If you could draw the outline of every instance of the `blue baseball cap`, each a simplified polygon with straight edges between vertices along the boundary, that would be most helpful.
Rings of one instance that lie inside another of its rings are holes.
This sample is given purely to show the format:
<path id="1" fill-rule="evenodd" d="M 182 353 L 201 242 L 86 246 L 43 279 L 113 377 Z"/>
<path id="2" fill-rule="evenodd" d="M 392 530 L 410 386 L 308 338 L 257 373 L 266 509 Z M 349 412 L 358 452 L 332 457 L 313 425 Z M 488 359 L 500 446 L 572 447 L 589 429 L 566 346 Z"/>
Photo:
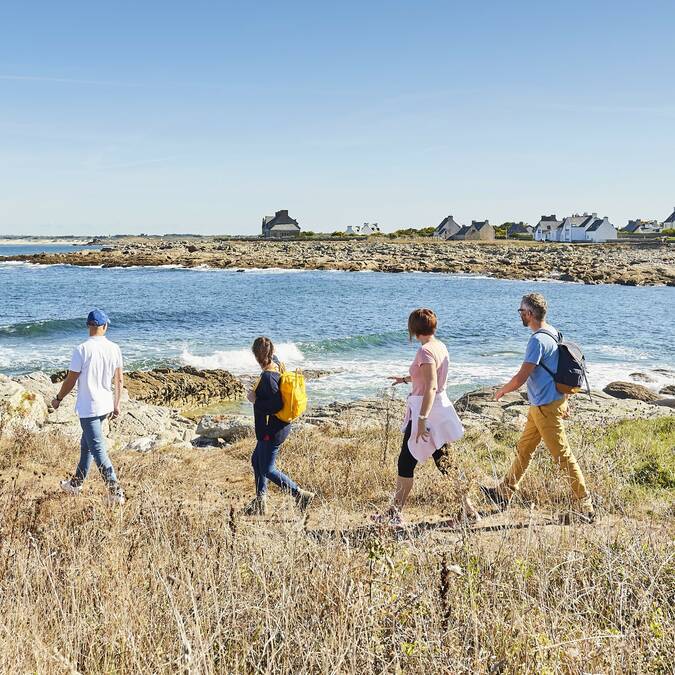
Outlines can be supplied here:
<path id="1" fill-rule="evenodd" d="M 103 326 L 110 323 L 109 319 L 105 312 L 99 309 L 94 309 L 88 314 L 87 321 L 87 326 Z"/>

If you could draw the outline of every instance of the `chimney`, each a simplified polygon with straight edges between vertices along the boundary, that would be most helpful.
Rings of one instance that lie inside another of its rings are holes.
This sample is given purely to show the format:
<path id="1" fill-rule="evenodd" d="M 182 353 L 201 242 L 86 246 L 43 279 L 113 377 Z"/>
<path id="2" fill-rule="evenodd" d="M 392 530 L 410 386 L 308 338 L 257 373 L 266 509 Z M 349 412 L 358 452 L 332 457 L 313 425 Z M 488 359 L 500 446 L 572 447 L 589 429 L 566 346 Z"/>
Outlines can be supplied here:
<path id="1" fill-rule="evenodd" d="M 593 212 L 592 215 L 592 217 L 597 218 L 597 213 Z"/>

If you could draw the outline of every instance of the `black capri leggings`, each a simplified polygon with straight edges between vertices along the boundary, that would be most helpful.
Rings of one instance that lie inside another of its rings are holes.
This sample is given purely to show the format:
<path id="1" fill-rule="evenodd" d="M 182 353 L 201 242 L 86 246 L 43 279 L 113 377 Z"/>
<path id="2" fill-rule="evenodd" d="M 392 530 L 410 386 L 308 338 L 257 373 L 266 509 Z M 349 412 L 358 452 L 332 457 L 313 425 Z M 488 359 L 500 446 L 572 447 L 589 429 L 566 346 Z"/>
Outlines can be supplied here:
<path id="1" fill-rule="evenodd" d="M 408 447 L 408 442 L 411 436 L 412 426 L 412 422 L 409 422 L 405 430 L 401 449 L 398 460 L 398 476 L 404 478 L 413 478 L 415 468 L 418 462 L 412 455 Z M 445 456 L 445 445 L 435 451 L 432 456 L 437 467 L 441 473 L 446 474 L 447 471 L 442 462 Z"/>

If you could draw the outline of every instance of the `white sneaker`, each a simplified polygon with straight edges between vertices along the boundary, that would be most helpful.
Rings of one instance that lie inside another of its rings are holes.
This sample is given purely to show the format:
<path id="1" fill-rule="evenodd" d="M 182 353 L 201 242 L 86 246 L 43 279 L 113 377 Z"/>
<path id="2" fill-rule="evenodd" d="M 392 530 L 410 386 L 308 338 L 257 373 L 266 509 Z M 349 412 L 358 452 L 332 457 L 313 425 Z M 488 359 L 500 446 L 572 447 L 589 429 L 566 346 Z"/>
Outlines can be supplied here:
<path id="1" fill-rule="evenodd" d="M 71 480 L 60 480 L 60 486 L 63 491 L 71 495 L 75 496 L 80 495 L 82 489 L 82 485 L 73 485 Z"/>

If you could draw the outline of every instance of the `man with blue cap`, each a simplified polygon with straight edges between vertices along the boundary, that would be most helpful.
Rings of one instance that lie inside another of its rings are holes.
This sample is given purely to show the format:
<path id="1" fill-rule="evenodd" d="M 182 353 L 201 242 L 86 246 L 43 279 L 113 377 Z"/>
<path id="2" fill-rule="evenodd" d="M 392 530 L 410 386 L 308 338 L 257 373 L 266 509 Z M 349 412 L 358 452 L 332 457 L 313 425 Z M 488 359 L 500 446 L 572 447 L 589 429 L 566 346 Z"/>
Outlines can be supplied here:
<path id="1" fill-rule="evenodd" d="M 77 384 L 76 411 L 79 417 L 82 430 L 80 459 L 75 472 L 69 480 L 61 481 L 61 488 L 69 494 L 79 495 L 93 458 L 108 488 L 107 502 L 111 504 L 124 504 L 125 498 L 106 450 L 106 442 L 103 432 L 103 423 L 109 416 L 116 417 L 120 414 L 120 402 L 123 380 L 123 362 L 120 348 L 105 336 L 110 322 L 104 311 L 94 308 L 86 318 L 90 337 L 74 350 L 66 379 L 52 403 L 52 408 L 57 409 L 63 400 Z"/>

